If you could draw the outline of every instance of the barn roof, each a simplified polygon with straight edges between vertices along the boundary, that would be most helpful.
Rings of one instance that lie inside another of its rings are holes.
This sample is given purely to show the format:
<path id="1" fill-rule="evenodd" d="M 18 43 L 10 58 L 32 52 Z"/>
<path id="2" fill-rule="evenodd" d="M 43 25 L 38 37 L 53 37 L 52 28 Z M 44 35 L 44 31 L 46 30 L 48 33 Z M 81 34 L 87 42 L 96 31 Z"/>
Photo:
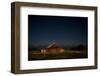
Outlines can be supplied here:
<path id="1" fill-rule="evenodd" d="M 47 47 L 48 48 L 61 48 L 54 42 Z"/>

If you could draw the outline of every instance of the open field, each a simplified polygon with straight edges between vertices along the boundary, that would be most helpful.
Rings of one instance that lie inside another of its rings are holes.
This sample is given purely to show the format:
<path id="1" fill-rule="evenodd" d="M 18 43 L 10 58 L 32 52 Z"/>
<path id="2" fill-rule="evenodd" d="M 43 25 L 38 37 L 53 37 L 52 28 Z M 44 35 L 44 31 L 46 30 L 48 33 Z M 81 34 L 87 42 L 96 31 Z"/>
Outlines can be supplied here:
<path id="1" fill-rule="evenodd" d="M 88 56 L 87 55 L 87 51 L 82 51 L 70 50 L 66 50 L 66 51 L 62 53 L 52 54 L 45 53 L 44 55 L 43 53 L 36 51 L 29 51 L 28 56 L 28 60 L 46 60 L 59 59 L 69 59 L 82 58 L 87 58 Z"/>

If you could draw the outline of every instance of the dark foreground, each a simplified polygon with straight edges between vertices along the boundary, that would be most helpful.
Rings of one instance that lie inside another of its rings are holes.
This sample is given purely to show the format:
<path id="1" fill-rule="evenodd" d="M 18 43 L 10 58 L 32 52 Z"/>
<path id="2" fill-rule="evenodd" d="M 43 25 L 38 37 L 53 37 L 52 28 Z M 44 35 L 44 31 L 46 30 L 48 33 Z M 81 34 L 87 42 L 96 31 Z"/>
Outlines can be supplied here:
<path id="1" fill-rule="evenodd" d="M 29 61 L 34 60 L 47 60 L 60 59 L 70 59 L 83 58 L 87 58 L 88 57 L 87 52 L 88 51 L 78 51 L 74 50 L 76 51 L 72 50 L 67 50 L 66 52 L 55 54 L 44 54 L 39 52 L 29 51 L 28 55 L 28 59 Z"/>

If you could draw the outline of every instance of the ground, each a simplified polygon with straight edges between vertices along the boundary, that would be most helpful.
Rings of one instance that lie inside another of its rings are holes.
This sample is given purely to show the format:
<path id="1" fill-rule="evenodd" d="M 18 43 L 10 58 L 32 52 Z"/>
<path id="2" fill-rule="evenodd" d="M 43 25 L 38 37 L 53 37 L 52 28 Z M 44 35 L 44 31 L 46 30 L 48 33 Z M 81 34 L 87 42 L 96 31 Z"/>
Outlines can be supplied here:
<path id="1" fill-rule="evenodd" d="M 82 58 L 87 58 L 88 56 L 87 55 L 87 51 L 82 51 L 84 50 L 81 51 L 77 50 L 79 51 L 75 50 L 65 50 L 65 52 L 56 54 L 44 54 L 38 51 L 29 51 L 28 56 L 29 56 L 28 59 L 31 60 L 46 60 L 59 59 L 69 59 Z"/>

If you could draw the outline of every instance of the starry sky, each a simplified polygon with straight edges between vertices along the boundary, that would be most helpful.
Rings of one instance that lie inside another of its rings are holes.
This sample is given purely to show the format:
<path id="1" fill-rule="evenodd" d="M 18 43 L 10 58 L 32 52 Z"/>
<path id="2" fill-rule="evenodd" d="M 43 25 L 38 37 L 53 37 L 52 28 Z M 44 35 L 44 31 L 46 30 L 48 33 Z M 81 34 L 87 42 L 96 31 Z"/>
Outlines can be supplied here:
<path id="1" fill-rule="evenodd" d="M 70 17 L 66 16 L 65 17 L 63 16 L 51 16 L 35 15 L 28 15 L 28 42 L 29 46 L 36 45 L 36 46 L 41 45 L 47 45 L 53 42 L 55 42 L 60 45 L 78 45 L 80 44 L 87 45 L 87 41 L 88 25 L 88 18 L 86 17 L 74 17 L 68 16 Z"/>

